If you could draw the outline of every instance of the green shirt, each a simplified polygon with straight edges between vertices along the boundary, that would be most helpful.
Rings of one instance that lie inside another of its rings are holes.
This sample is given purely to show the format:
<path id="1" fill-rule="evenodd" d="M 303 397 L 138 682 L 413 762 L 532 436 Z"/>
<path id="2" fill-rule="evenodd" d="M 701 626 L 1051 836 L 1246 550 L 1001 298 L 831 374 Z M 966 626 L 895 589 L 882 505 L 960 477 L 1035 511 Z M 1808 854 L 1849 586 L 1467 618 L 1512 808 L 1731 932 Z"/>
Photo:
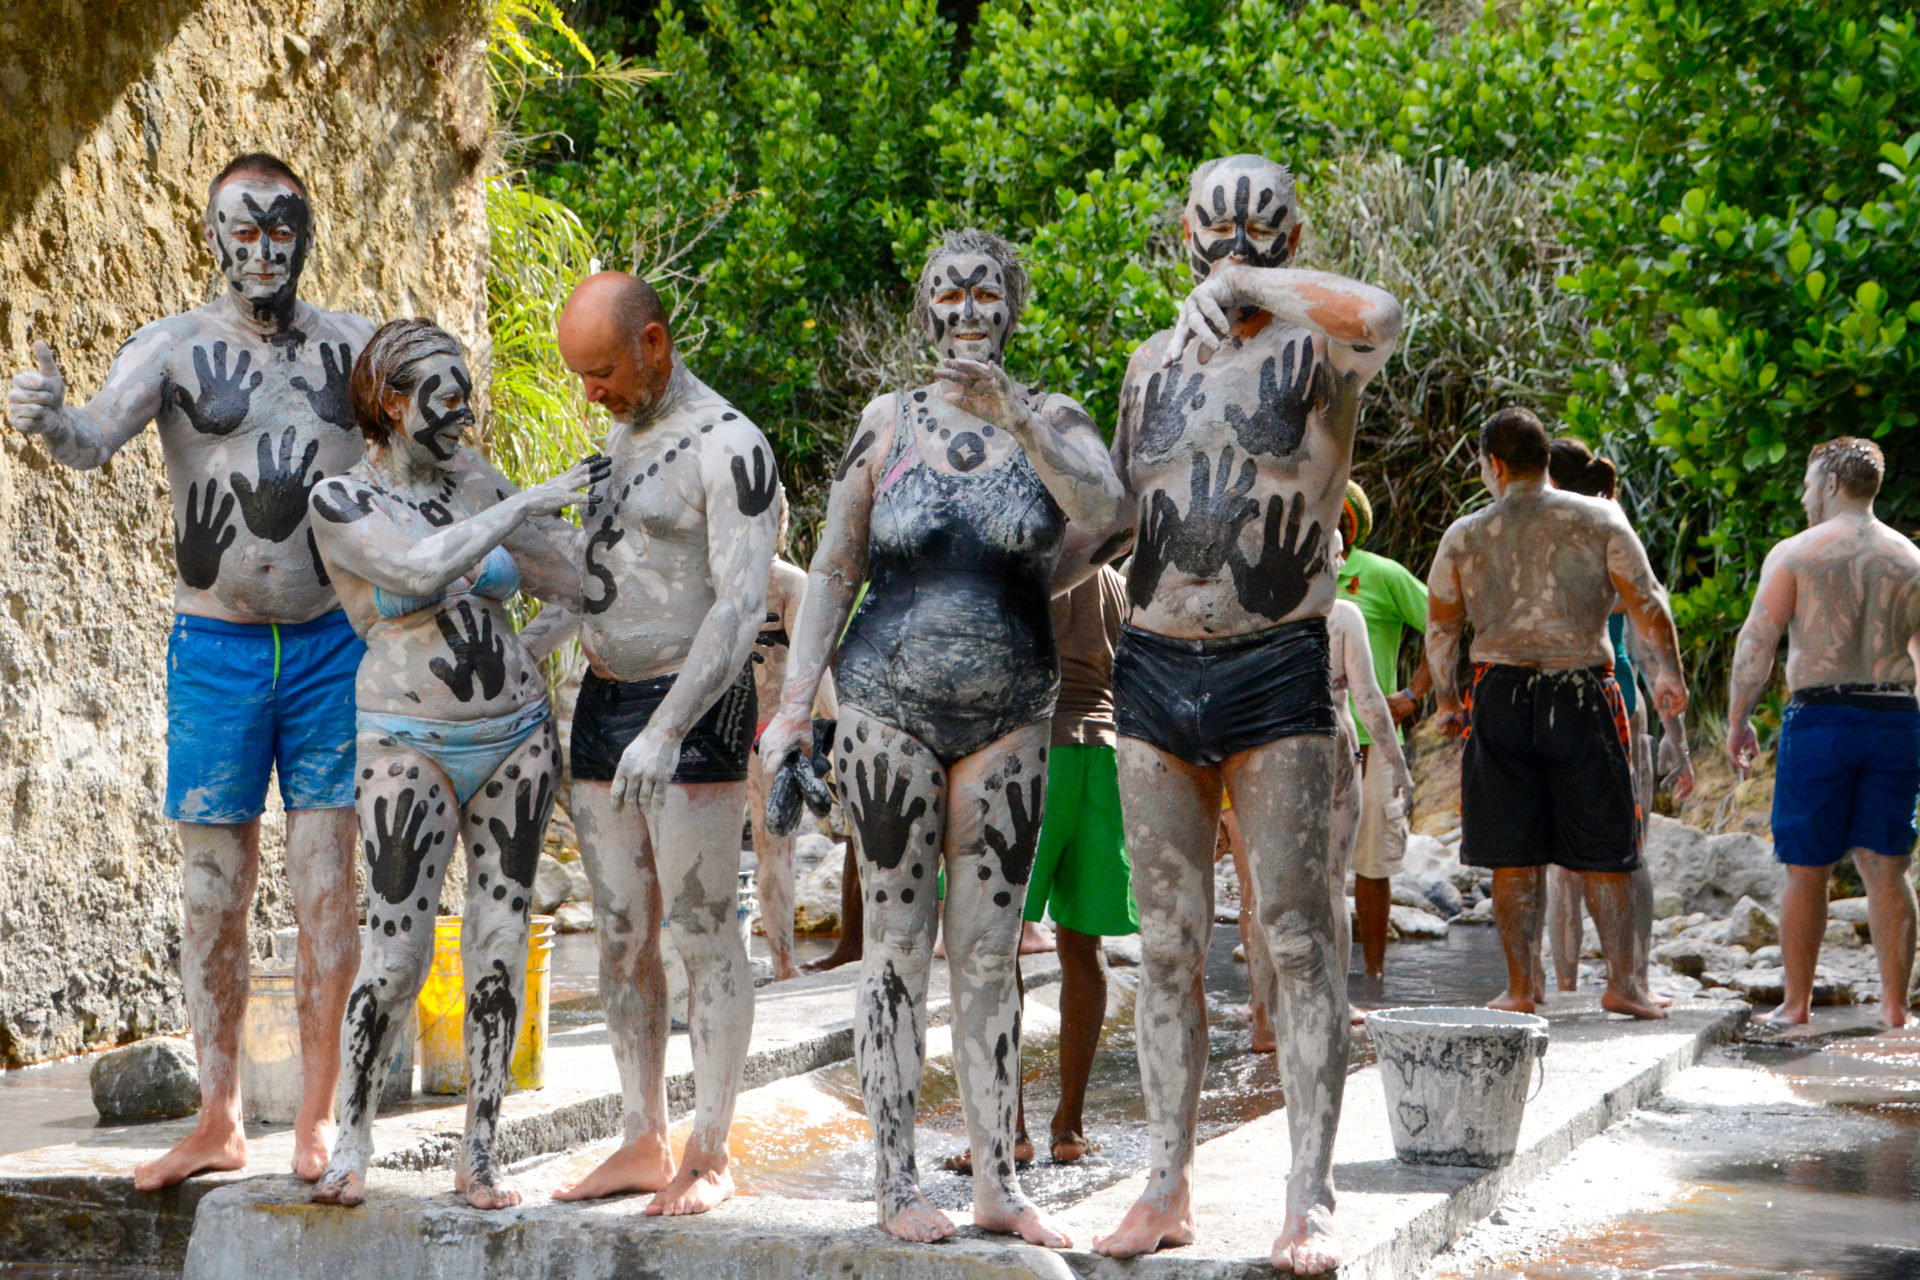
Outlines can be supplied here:
<path id="1" fill-rule="evenodd" d="M 1410 627 L 1424 634 L 1427 626 L 1428 592 L 1424 583 L 1402 565 L 1390 559 L 1357 548 L 1349 551 L 1337 582 L 1340 595 L 1356 604 L 1365 620 L 1377 683 L 1385 695 L 1398 691 L 1397 666 L 1403 627 Z M 1372 741 L 1356 715 L 1355 725 L 1361 745 Z"/>

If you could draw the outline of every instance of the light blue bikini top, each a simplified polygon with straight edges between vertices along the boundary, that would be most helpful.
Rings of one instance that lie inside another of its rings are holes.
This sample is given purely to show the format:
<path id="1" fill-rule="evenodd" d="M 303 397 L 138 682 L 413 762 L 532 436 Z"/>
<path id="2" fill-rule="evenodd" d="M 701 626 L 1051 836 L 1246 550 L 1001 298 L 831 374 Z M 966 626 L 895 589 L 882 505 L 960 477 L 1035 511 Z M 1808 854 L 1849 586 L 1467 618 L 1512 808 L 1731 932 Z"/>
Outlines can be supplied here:
<path id="1" fill-rule="evenodd" d="M 471 587 L 455 594 L 473 594 L 499 601 L 507 601 L 520 590 L 521 580 L 513 557 L 503 546 L 496 546 L 485 557 Z M 386 591 L 376 586 L 373 590 L 373 599 L 376 610 L 382 619 L 391 619 L 428 608 L 444 599 L 450 593 L 446 590 L 423 595 L 405 595 Z"/>

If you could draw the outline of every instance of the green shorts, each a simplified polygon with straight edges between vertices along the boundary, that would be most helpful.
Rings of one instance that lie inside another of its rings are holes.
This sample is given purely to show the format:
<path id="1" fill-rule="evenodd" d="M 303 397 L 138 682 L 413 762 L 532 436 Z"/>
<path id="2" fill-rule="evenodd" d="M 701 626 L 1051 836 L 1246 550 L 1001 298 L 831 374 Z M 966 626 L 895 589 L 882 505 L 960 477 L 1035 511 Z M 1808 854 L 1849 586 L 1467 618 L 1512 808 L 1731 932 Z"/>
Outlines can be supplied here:
<path id="1" fill-rule="evenodd" d="M 1095 936 L 1116 936 L 1138 932 L 1139 917 L 1132 890 L 1130 860 L 1123 841 L 1116 749 L 1109 746 L 1073 744 L 1050 747 L 1044 818 L 1026 898 L 1025 919 L 1036 922 L 1046 913 L 1068 930 Z"/>

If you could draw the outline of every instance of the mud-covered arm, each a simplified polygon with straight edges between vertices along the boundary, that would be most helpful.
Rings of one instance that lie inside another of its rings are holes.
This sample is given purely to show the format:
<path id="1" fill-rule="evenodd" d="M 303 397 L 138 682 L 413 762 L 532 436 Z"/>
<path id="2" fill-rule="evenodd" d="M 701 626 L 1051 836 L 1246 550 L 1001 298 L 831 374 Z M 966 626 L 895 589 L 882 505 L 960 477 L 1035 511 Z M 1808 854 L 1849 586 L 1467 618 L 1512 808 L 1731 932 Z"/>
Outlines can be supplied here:
<path id="1" fill-rule="evenodd" d="M 1467 617 L 1458 573 L 1459 537 L 1451 528 L 1441 541 L 1428 581 L 1428 620 L 1426 632 L 1425 661 L 1432 680 L 1441 731 L 1457 736 L 1465 727 L 1462 698 L 1456 679 L 1460 640 Z"/>
<path id="2" fill-rule="evenodd" d="M 577 614 L 583 607 L 583 588 L 580 529 L 561 516 L 530 514 L 508 533 L 502 543 L 513 556 L 524 592 Z M 448 466 L 457 474 L 473 508 L 505 501 L 521 491 L 492 462 L 464 446 Z"/>
<path id="3" fill-rule="evenodd" d="M 1665 591 L 1655 577 L 1641 541 L 1621 515 L 1608 543 L 1608 571 L 1633 630 L 1637 633 L 1647 669 L 1651 672 L 1654 703 L 1662 718 L 1683 716 L 1687 708 L 1688 694 L 1682 666 L 1677 632 L 1667 605 Z"/>
<path id="4" fill-rule="evenodd" d="M 520 642 L 535 663 L 543 661 L 568 640 L 577 635 L 581 621 L 579 615 L 560 605 L 552 604 L 545 608 L 519 632 Z"/>
<path id="5" fill-rule="evenodd" d="M 1751 721 L 1752 712 L 1769 684 L 1780 639 L 1792 619 L 1797 601 L 1797 578 L 1778 545 L 1764 560 L 1758 589 L 1737 640 L 1730 674 L 1727 749 L 1735 768 L 1746 771 L 1759 747 Z"/>
<path id="6" fill-rule="evenodd" d="M 1664 728 L 1658 745 L 1656 766 L 1663 782 L 1677 799 L 1683 799 L 1692 792 L 1695 780 L 1689 752 L 1684 715 L 1676 716 L 1661 713 L 1656 707 L 1656 714 Z M 1638 670 L 1649 670 L 1649 660 L 1637 629 L 1629 627 L 1624 634 L 1628 654 Z"/>
<path id="7" fill-rule="evenodd" d="M 1179 359 L 1189 341 L 1198 341 L 1204 353 L 1224 340 L 1238 308 L 1252 306 L 1271 313 L 1278 321 L 1317 332 L 1327 338 L 1327 358 L 1337 371 L 1370 378 L 1384 367 L 1397 345 L 1403 324 L 1402 308 L 1395 297 L 1381 289 L 1331 273 L 1284 267 L 1254 267 L 1238 263 L 1218 267 L 1187 296 L 1167 348 L 1167 360 Z"/>
<path id="8" fill-rule="evenodd" d="M 170 332 L 156 324 L 142 329 L 117 352 L 99 393 L 83 407 L 65 403 L 65 380 L 48 345 L 40 340 L 33 343 L 37 369 L 15 375 L 8 397 L 9 418 L 16 429 L 25 434 L 42 436 L 53 459 L 68 467 L 85 470 L 100 467 L 149 424 L 162 407 Z"/>
<path id="9" fill-rule="evenodd" d="M 1384 755 L 1395 781 L 1395 789 L 1411 797 L 1412 777 L 1396 733 L 1394 719 L 1386 697 L 1376 680 L 1370 644 L 1363 619 L 1359 619 L 1355 609 L 1355 619 L 1342 627 L 1345 668 L 1355 715 L 1370 736 L 1373 751 Z"/>
<path id="10" fill-rule="evenodd" d="M 934 372 L 947 399 L 962 410 L 1015 436 L 1040 480 L 1072 525 L 1104 531 L 1114 521 L 1121 499 L 1121 489 L 1101 437 L 1090 416 L 1071 398 L 1055 395 L 1036 402 L 1018 388 L 999 364 L 954 358 L 942 361 Z"/>

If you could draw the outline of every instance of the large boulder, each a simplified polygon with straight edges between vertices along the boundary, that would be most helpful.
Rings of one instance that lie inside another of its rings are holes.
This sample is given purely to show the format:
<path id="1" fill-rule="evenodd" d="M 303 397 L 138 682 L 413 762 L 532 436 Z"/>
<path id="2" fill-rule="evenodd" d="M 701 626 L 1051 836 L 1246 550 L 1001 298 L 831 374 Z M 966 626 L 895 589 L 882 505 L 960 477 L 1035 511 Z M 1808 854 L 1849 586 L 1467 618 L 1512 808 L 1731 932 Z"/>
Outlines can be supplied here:
<path id="1" fill-rule="evenodd" d="M 1657 814 L 1651 818 L 1642 853 L 1653 875 L 1657 896 L 1664 890 L 1678 896 L 1680 909 L 1724 917 L 1743 896 L 1769 909 L 1777 909 L 1785 877 L 1769 843 L 1752 834 L 1740 833 L 1715 836 Z"/>
<path id="2" fill-rule="evenodd" d="M 1699 939 L 1683 938 L 1655 946 L 1651 954 L 1652 959 L 1677 973 L 1696 979 L 1708 971 L 1731 972 L 1743 970 L 1748 967 L 1750 958 L 1746 948 L 1728 946 Z"/>
<path id="3" fill-rule="evenodd" d="M 1750 952 L 1780 942 L 1777 920 L 1772 914 L 1751 898 L 1743 896 L 1734 906 L 1721 926 L 1715 939 L 1723 945 L 1746 947 Z"/>
<path id="4" fill-rule="evenodd" d="M 795 936 L 835 934 L 840 930 L 841 891 L 844 851 L 843 846 L 835 845 L 812 870 L 800 878 L 796 885 L 796 907 Z"/>
<path id="5" fill-rule="evenodd" d="M 575 902 L 566 902 L 553 911 L 555 932 L 565 934 L 591 932 L 594 928 L 594 919 L 591 906 L 585 903 Z"/>
<path id="6" fill-rule="evenodd" d="M 538 859 L 532 891 L 535 914 L 548 915 L 570 899 L 572 888 L 572 881 L 567 867 L 549 854 L 542 854 Z"/>
<path id="7" fill-rule="evenodd" d="M 94 1062 L 90 1072 L 90 1085 L 95 1108 L 104 1119 L 120 1121 L 172 1119 L 195 1114 L 200 1104 L 196 1062 L 191 1046 L 181 1039 L 151 1038 L 105 1053 Z"/>
<path id="8" fill-rule="evenodd" d="M 591 883 L 582 862 L 577 861 L 570 863 L 563 863 L 569 878 L 569 884 L 566 901 L 570 903 L 591 904 L 592 898 Z"/>
<path id="9" fill-rule="evenodd" d="M 1402 905 L 1393 905 L 1390 910 L 1390 924 L 1394 935 L 1402 939 L 1442 939 L 1448 935 L 1448 922 L 1426 910 Z"/>

